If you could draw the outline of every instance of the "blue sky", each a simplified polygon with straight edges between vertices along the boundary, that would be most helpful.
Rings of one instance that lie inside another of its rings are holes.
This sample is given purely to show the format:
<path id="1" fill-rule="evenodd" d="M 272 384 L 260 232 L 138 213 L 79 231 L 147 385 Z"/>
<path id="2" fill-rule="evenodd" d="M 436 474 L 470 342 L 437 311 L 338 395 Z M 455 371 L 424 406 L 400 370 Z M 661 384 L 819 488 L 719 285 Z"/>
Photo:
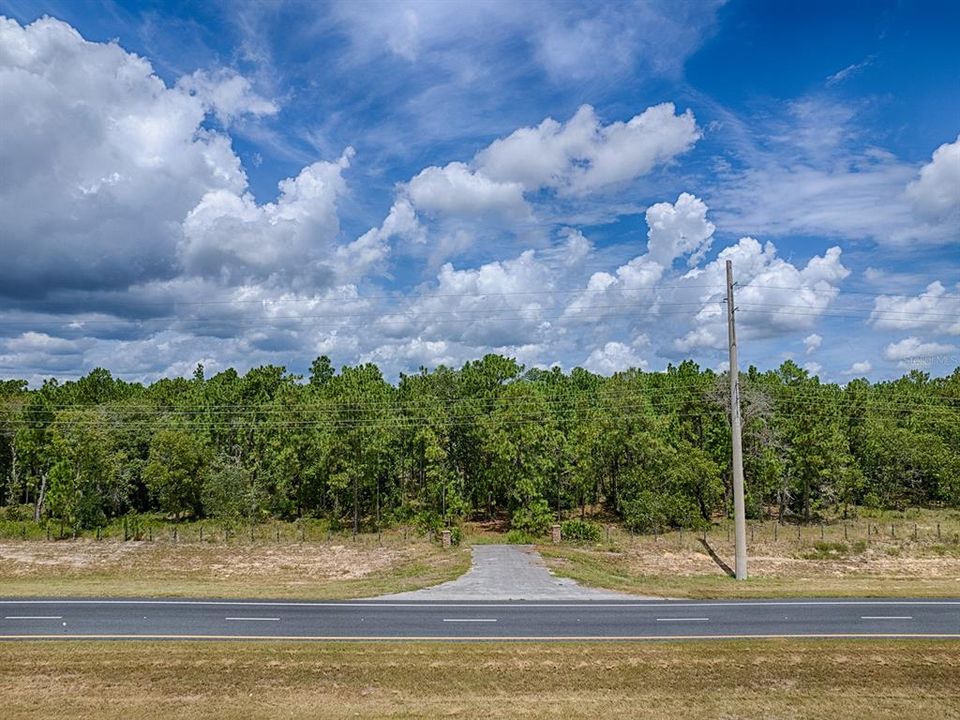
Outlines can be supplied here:
<path id="1" fill-rule="evenodd" d="M 9 377 L 75 376 L 100 364 L 131 380 L 189 373 L 198 361 L 213 370 L 272 362 L 302 371 L 322 352 L 339 364 L 373 360 L 390 375 L 502 351 L 529 365 L 584 366 L 604 374 L 633 365 L 655 370 L 687 357 L 720 369 L 726 356 L 721 298 L 723 260 L 733 259 L 738 279 L 742 362 L 767 368 L 791 358 L 826 380 L 884 379 L 915 368 L 944 375 L 960 364 L 960 56 L 950 32 L 960 24 L 960 7 L 950 2 L 438 2 L 0 2 L 0 107 L 9 121 L 0 124 L 0 242 L 11 260 L 0 272 L 0 374 Z"/>

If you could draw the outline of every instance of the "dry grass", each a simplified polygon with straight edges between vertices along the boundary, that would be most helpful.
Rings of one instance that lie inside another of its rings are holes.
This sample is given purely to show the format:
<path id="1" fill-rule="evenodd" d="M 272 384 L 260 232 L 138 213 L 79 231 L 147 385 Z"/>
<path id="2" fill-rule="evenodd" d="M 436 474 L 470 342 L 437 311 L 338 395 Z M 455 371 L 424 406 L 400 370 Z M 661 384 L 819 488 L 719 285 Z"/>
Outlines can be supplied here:
<path id="1" fill-rule="evenodd" d="M 4 718 L 181 718 L 396 718 L 479 717 L 490 718 L 795 718 L 828 717 L 837 720 L 897 718 L 960 718 L 960 645 L 944 641 L 776 641 L 770 640 L 632 644 L 628 643 L 556 644 L 406 643 L 327 644 L 186 642 L 114 643 L 80 641 L 0 643 L 0 697 Z"/>
<path id="2" fill-rule="evenodd" d="M 739 583 L 731 580 L 722 564 L 732 568 L 735 551 L 726 526 L 710 530 L 705 545 L 699 533 L 632 536 L 614 528 L 601 544 L 589 546 L 540 546 L 548 566 L 559 575 L 570 577 L 587 585 L 647 595 L 683 598 L 860 596 L 865 597 L 954 597 L 960 593 L 960 544 L 957 540 L 958 521 L 953 513 L 923 513 L 913 520 L 894 520 L 892 533 L 889 519 L 865 522 L 800 527 L 779 527 L 775 536 L 773 523 L 756 524 L 748 538 L 750 580 Z M 936 522 L 942 525 L 938 538 Z"/>
<path id="3" fill-rule="evenodd" d="M 88 540 L 49 542 L 40 541 L 0 542 L 0 593 L 6 596 L 180 596 L 230 598 L 320 599 L 362 597 L 422 588 L 460 576 L 469 566 L 469 553 L 463 549 L 443 550 L 423 539 L 402 540 L 399 536 L 385 536 L 383 547 L 373 538 L 347 539 L 325 543 L 197 543 L 92 541 Z"/>

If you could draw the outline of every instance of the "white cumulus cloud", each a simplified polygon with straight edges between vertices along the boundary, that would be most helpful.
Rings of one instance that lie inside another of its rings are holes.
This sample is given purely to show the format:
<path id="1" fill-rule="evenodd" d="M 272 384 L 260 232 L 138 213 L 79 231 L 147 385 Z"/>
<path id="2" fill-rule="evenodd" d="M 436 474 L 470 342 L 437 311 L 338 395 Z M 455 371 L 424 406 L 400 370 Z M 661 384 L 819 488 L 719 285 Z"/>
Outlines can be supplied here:
<path id="1" fill-rule="evenodd" d="M 689 352 L 699 348 L 723 348 L 726 343 L 726 312 L 722 304 L 726 280 L 725 261 L 732 260 L 736 284 L 737 332 L 745 337 L 764 338 L 811 329 L 840 293 L 839 284 L 850 272 L 841 262 L 840 247 L 831 247 L 822 255 L 815 255 L 801 268 L 779 257 L 773 243 L 760 244 L 757 240 L 747 237 L 720 252 L 718 258 L 705 266 L 688 272 L 669 295 L 672 301 L 685 304 L 700 302 L 701 306 L 695 317 L 695 327 L 673 342 L 676 351 Z"/>
<path id="2" fill-rule="evenodd" d="M 523 196 L 523 187 L 517 182 L 498 182 L 470 169 L 466 164 L 454 162 L 444 167 L 428 167 L 411 179 L 406 188 L 408 194 L 414 205 L 423 211 L 455 216 L 480 216 L 502 214 L 516 219 L 529 216 L 530 210 Z"/>
<path id="3" fill-rule="evenodd" d="M 821 346 L 823 338 L 819 334 L 813 333 L 804 338 L 805 351 L 807 355 L 811 354 Z"/>
<path id="4" fill-rule="evenodd" d="M 672 102 L 649 107 L 628 121 L 602 125 L 591 106 L 585 105 L 566 123 L 562 124 L 548 117 L 537 127 L 521 128 L 505 138 L 497 140 L 478 154 L 475 161 L 480 170 L 489 177 L 504 182 L 520 182 L 529 191 L 546 187 L 573 194 L 585 194 L 647 174 L 655 167 L 669 162 L 692 147 L 702 135 L 690 110 L 678 115 Z"/>
<path id="5" fill-rule="evenodd" d="M 917 216 L 929 223 L 937 225 L 946 224 L 951 225 L 950 231 L 955 239 L 960 235 L 960 135 L 954 143 L 945 143 L 934 151 L 930 162 L 922 167 L 918 178 L 909 184 L 906 193 L 912 201 Z"/>
<path id="6" fill-rule="evenodd" d="M 615 341 L 610 341 L 592 351 L 583 364 L 584 368 L 592 372 L 603 375 L 609 375 L 632 368 L 646 369 L 648 364 L 637 351 L 637 341 L 630 345 Z M 646 337 L 641 337 L 641 345 Z"/>
<path id="7" fill-rule="evenodd" d="M 932 342 L 925 342 L 913 335 L 900 341 L 888 344 L 884 350 L 884 355 L 888 360 L 899 361 L 910 359 L 929 358 L 953 352 L 957 349 L 954 345 Z"/>
<path id="8" fill-rule="evenodd" d="M 923 329 L 929 332 L 953 335 L 960 335 L 960 282 L 952 293 L 941 282 L 936 281 L 929 284 L 925 290 L 918 295 L 913 297 L 902 295 L 881 295 L 875 299 L 870 321 L 875 328 L 896 330 L 913 329 Z"/>
<path id="9" fill-rule="evenodd" d="M 86 42 L 69 24 L 47 17 L 24 27 L 13 20 L 0 17 L 0 107 L 18 109 L 4 114 L 0 127 L 0 246 L 7 260 L 0 268 L 0 286 L 12 291 L 45 292 L 59 288 L 124 287 L 136 282 L 176 273 L 176 250 L 182 220 L 207 192 L 242 192 L 247 181 L 227 136 L 203 129 L 205 103 L 181 89 L 167 87 L 148 62 L 113 43 Z"/>
<path id="10" fill-rule="evenodd" d="M 669 267 L 674 259 L 689 254 L 688 264 L 692 266 L 697 264 L 709 248 L 715 226 L 706 219 L 707 207 L 699 198 L 687 193 L 682 193 L 675 204 L 665 203 L 658 203 L 649 208 L 646 213 L 648 228 L 648 252 L 652 260 L 665 267 Z"/>
<path id="11" fill-rule="evenodd" d="M 852 376 L 850 375 L 862 376 L 871 372 L 872 368 L 872 364 L 867 360 L 855 362 L 846 370 L 842 373 L 845 375 Z"/>
<path id="12" fill-rule="evenodd" d="M 177 83 L 177 87 L 200 99 L 208 110 L 214 113 L 224 125 L 244 115 L 261 116 L 276 115 L 280 110 L 275 102 L 263 97 L 255 92 L 249 80 L 235 71 L 223 67 L 215 71 L 197 70 L 191 75 L 182 77 Z"/>

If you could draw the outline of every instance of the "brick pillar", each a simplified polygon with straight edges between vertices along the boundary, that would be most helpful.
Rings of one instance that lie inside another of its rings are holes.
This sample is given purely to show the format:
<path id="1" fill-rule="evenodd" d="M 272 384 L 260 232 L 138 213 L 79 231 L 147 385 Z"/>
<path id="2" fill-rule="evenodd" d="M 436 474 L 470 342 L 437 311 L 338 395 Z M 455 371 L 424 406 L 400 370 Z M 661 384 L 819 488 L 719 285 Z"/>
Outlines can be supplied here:
<path id="1" fill-rule="evenodd" d="M 551 538 L 553 544 L 559 544 L 561 541 L 561 526 L 558 524 L 554 524 L 551 528 Z"/>
<path id="2" fill-rule="evenodd" d="M 447 548 L 451 547 L 451 532 L 448 528 L 442 531 L 441 537 L 442 547 Z"/>

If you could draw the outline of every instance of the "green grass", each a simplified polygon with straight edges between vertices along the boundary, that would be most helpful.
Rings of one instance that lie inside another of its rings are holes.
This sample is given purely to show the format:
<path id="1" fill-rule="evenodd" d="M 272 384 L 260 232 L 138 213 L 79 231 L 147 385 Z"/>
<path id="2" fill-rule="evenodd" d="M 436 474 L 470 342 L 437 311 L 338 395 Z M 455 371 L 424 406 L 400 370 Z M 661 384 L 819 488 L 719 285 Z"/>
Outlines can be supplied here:
<path id="1" fill-rule="evenodd" d="M 956 720 L 960 715 L 960 644 L 948 641 L 845 640 L 692 641 L 679 643 L 414 643 L 136 642 L 60 641 L 0 642 L 0 701 L 5 719 L 94 717 L 104 720 L 136 717 L 145 720 L 175 717 L 185 720 L 213 717 L 229 720 L 244 718 L 558 718 L 808 718 L 829 716 L 832 720 L 931 718 Z"/>

